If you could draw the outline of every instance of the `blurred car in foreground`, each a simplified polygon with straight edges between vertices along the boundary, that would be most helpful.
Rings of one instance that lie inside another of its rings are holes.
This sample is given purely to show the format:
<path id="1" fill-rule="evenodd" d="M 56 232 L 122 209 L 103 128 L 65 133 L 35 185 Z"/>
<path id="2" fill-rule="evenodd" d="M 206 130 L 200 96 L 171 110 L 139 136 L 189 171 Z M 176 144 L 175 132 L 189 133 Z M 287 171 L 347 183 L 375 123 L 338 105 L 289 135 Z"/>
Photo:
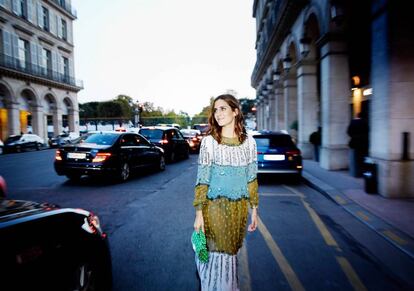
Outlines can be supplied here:
<path id="1" fill-rule="evenodd" d="M 162 127 L 155 126 L 153 127 L 142 127 L 139 132 L 148 139 L 154 144 L 162 148 L 164 151 L 166 158 L 170 163 L 178 159 L 179 157 L 187 159 L 189 156 L 189 145 L 188 143 L 180 131 L 180 130 L 174 127 Z"/>
<path id="2" fill-rule="evenodd" d="M 130 176 L 131 172 L 139 169 L 151 167 L 160 170 L 165 170 L 165 164 L 164 153 L 162 149 L 152 144 L 141 135 L 132 133 L 112 132 L 90 134 L 86 139 L 79 143 L 65 145 L 56 150 L 54 166 L 55 170 L 58 175 L 65 175 L 70 179 L 77 180 L 83 175 L 88 175 L 92 176 L 103 175 L 122 181 L 126 181 Z"/>
<path id="3" fill-rule="evenodd" d="M 9 138 L 5 141 L 4 146 L 4 151 L 7 152 L 20 152 L 23 150 L 30 149 L 34 149 L 39 150 L 43 147 L 44 142 L 43 138 L 39 137 L 38 135 L 32 134 L 23 134 L 21 135 L 15 135 L 9 136 Z"/>
<path id="4" fill-rule="evenodd" d="M 1 290 L 111 290 L 112 284 L 112 274 L 111 259 L 107 236 L 101 229 L 99 218 L 92 213 L 83 209 L 61 208 L 55 205 L 18 200 L 0 199 L 0 258 Z"/>
<path id="5" fill-rule="evenodd" d="M 0 155 L 3 154 L 4 150 L 4 142 L 3 144 L 2 140 L 0 140 Z"/>
<path id="6" fill-rule="evenodd" d="M 190 151 L 194 153 L 199 152 L 201 141 L 203 137 L 201 134 L 202 133 L 198 130 L 192 129 L 182 129 L 181 132 L 189 144 L 190 148 Z"/>
<path id="7" fill-rule="evenodd" d="M 259 174 L 269 173 L 274 174 L 293 174 L 300 178 L 302 171 L 302 159 L 301 152 L 297 147 L 289 134 L 281 132 L 263 131 L 258 131 L 253 136 L 257 145 L 258 171 Z"/>
<path id="8" fill-rule="evenodd" d="M 63 133 L 59 135 L 49 139 L 49 146 L 53 148 L 53 147 L 57 147 L 62 146 L 66 144 L 71 143 L 78 138 L 79 138 L 79 134 L 78 134 L 74 132 L 71 132 L 67 133 Z"/>
<path id="9" fill-rule="evenodd" d="M 0 199 L 6 197 L 7 189 L 7 185 L 3 177 L 1 175 L 0 178 Z"/>

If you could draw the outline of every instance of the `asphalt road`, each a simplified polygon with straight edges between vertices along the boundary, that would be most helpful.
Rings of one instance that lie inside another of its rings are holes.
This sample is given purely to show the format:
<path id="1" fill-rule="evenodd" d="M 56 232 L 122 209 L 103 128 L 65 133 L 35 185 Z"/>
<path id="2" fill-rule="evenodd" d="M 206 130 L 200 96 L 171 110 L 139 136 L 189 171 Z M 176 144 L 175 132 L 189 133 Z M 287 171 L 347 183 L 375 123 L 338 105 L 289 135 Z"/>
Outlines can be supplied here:
<path id="1" fill-rule="evenodd" d="M 9 188 L 8 198 L 52 202 L 64 207 L 84 208 L 92 211 L 100 217 L 103 228 L 108 234 L 111 248 L 115 290 L 198 290 L 193 250 L 190 243 L 194 214 L 192 206 L 193 188 L 196 177 L 197 155 L 192 155 L 190 159 L 167 165 L 165 172 L 142 173 L 121 184 L 86 178 L 76 183 L 56 175 L 53 169 L 54 150 L 45 150 L 0 156 L 0 173 L 7 181 Z M 260 205 L 259 209 L 260 221 L 257 232 L 247 234 L 244 246 L 239 254 L 239 278 L 242 290 L 414 290 L 414 262 L 375 233 L 328 199 L 305 185 L 282 178 L 259 179 Z"/>

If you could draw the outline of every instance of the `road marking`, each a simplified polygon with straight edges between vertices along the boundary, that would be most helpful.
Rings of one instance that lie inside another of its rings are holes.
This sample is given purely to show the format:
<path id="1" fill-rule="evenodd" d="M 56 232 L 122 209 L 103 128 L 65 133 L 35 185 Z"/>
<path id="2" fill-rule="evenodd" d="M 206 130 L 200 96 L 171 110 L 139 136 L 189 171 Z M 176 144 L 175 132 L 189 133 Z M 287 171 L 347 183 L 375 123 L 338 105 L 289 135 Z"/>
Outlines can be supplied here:
<path id="1" fill-rule="evenodd" d="M 309 205 L 305 200 L 304 202 L 304 194 L 303 194 L 292 188 L 284 185 L 286 188 L 293 192 L 297 193 L 301 196 L 301 200 L 316 226 L 324 239 L 327 245 L 331 246 L 336 248 L 336 250 L 341 251 L 341 250 L 336 242 L 324 224 L 320 218 L 316 213 Z"/>
<path id="2" fill-rule="evenodd" d="M 403 239 L 390 230 L 389 230 L 382 231 L 383 234 L 398 244 L 402 245 L 406 245 L 407 243 L 407 241 Z"/>
<path id="3" fill-rule="evenodd" d="M 339 204 L 343 205 L 347 204 L 347 201 L 340 196 L 336 195 L 335 198 L 335 199 Z"/>
<path id="4" fill-rule="evenodd" d="M 366 221 L 370 221 L 370 218 L 362 211 L 358 211 L 357 210 L 356 215 L 362 219 L 362 220 Z"/>
<path id="5" fill-rule="evenodd" d="M 273 256 L 278 264 L 283 274 L 287 280 L 292 290 L 298 291 L 305 290 L 305 289 L 297 276 L 277 245 L 273 239 L 270 233 L 260 218 L 258 216 L 258 228 L 264 239 Z"/>
<path id="6" fill-rule="evenodd" d="M 298 197 L 298 195 L 297 194 L 287 193 L 259 193 L 259 196 L 280 197 Z"/>
<path id="7" fill-rule="evenodd" d="M 316 212 L 304 199 L 305 195 L 297 190 L 285 185 L 282 185 L 287 189 L 301 196 L 301 200 L 308 212 L 318 229 L 325 241 L 328 245 L 333 247 L 339 252 L 343 252 L 325 225 Z M 355 271 L 352 266 L 346 258 L 341 256 L 336 256 L 336 259 L 342 270 L 345 274 L 354 289 L 360 291 L 367 290 Z"/>
<path id="8" fill-rule="evenodd" d="M 363 290 L 367 290 L 366 288 L 359 278 L 357 274 L 347 259 L 343 257 L 339 257 L 337 256 L 336 258 L 338 262 L 348 279 L 351 285 L 353 286 L 354 290 L 363 291 Z"/>
<path id="9" fill-rule="evenodd" d="M 240 289 L 243 291 L 251 291 L 251 279 L 250 275 L 248 258 L 246 240 L 244 240 L 243 245 L 240 251 L 240 267 L 241 265 L 240 274 Z"/>

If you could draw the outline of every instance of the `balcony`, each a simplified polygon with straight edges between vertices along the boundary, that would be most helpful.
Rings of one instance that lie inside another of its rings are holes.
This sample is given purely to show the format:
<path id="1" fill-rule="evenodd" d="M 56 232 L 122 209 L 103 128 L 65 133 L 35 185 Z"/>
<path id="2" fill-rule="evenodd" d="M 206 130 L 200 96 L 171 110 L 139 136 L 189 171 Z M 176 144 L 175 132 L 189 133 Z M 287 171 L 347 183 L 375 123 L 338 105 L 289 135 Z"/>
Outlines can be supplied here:
<path id="1" fill-rule="evenodd" d="M 51 2 L 63 9 L 71 15 L 72 15 L 72 17 L 76 19 L 77 17 L 77 11 L 73 8 L 71 4 L 66 1 L 62 0 L 49 0 L 49 2 Z"/>
<path id="2" fill-rule="evenodd" d="M 78 90 L 83 88 L 83 80 L 78 80 L 66 74 L 62 74 L 58 72 L 37 65 L 29 62 L 22 62 L 22 60 L 2 54 L 0 54 L 0 69 L 9 69 L 36 77 L 44 79 L 47 81 L 52 81 L 72 87 L 76 87 Z"/>

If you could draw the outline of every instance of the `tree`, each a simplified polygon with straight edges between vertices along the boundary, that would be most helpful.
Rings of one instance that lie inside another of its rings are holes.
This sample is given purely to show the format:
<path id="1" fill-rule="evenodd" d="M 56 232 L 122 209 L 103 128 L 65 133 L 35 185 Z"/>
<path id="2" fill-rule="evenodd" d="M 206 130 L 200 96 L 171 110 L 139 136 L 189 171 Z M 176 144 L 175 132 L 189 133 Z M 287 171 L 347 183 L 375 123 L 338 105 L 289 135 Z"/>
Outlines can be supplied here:
<path id="1" fill-rule="evenodd" d="M 126 119 L 131 119 L 133 116 L 134 112 L 134 108 L 135 104 L 134 103 L 133 98 L 126 95 L 118 95 L 113 101 L 120 104 L 122 109 L 122 111 L 121 115 L 118 115 Z"/>

